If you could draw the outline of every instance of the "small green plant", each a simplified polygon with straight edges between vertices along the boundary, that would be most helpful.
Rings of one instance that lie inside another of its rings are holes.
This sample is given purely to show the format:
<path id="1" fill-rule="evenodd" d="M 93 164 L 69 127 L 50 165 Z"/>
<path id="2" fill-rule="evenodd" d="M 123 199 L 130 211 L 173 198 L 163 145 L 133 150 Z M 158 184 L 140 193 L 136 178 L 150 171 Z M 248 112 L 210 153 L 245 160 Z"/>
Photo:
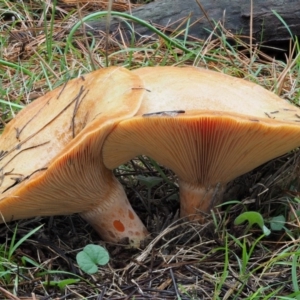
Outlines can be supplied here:
<path id="1" fill-rule="evenodd" d="M 69 278 L 68 279 L 58 280 L 49 281 L 43 282 L 43 285 L 47 287 L 57 287 L 61 290 L 63 290 L 67 287 L 66 286 L 75 284 L 81 281 L 79 280 L 81 279 Z"/>
<path id="2" fill-rule="evenodd" d="M 89 274 L 93 274 L 97 272 L 98 270 L 98 265 L 104 265 L 108 263 L 109 261 L 109 255 L 106 249 L 98 245 L 88 244 L 90 245 L 85 246 L 83 250 L 79 252 L 76 256 L 76 260 L 79 266 L 85 273 Z"/>
<path id="3" fill-rule="evenodd" d="M 268 236 L 271 232 L 264 224 L 264 220 L 262 215 L 260 213 L 252 211 L 248 211 L 241 214 L 235 219 L 234 223 L 235 225 L 239 225 L 245 222 L 246 221 L 248 221 L 247 231 L 255 224 L 257 224 L 262 230 L 265 235 Z"/>
<path id="4" fill-rule="evenodd" d="M 1 245 L 0 248 L 0 284 L 11 284 L 14 280 L 17 274 L 23 274 L 23 271 L 26 272 L 26 260 L 23 256 L 20 263 L 15 256 L 16 250 L 28 239 L 39 230 L 44 225 L 42 225 L 32 230 L 20 239 L 18 241 L 16 237 L 17 233 L 17 226 L 15 229 L 11 240 L 9 245 Z M 15 286 L 17 290 L 17 284 L 15 281 Z"/>
<path id="5" fill-rule="evenodd" d="M 151 190 L 151 188 L 157 185 L 163 181 L 163 179 L 159 177 L 153 176 L 148 176 L 138 175 L 137 178 L 140 182 L 142 184 L 146 186 L 147 188 Z"/>
<path id="6" fill-rule="evenodd" d="M 274 231 L 279 231 L 283 229 L 286 229 L 284 225 L 285 225 L 286 220 L 284 216 L 282 215 L 277 215 L 279 216 L 272 217 L 269 221 L 271 230 Z"/>
<path id="7" fill-rule="evenodd" d="M 152 198 L 151 197 L 151 192 L 152 188 L 162 182 L 163 180 L 162 178 L 154 176 L 148 176 L 138 175 L 137 178 L 141 184 L 145 185 L 147 187 L 148 191 L 148 199 Z"/>

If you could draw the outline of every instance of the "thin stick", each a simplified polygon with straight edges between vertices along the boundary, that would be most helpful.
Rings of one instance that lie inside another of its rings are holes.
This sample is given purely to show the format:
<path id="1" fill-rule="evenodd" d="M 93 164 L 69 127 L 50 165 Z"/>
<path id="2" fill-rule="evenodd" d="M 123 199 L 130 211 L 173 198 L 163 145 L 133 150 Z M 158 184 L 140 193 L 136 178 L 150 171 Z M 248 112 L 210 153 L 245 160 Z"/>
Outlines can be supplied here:
<path id="1" fill-rule="evenodd" d="M 253 33 L 253 0 L 249 0 L 251 1 L 250 8 L 250 61 L 252 58 L 252 47 L 253 41 L 252 43 Z"/>
<path id="2" fill-rule="evenodd" d="M 97 69 L 95 64 L 91 50 L 89 46 L 89 43 L 87 38 L 86 29 L 83 21 L 82 20 L 83 18 L 81 9 L 78 2 L 76 3 L 79 16 L 79 19 L 82 21 L 81 24 L 85 44 L 91 64 L 93 70 L 95 70 Z"/>
<path id="3" fill-rule="evenodd" d="M 105 53 L 106 63 L 106 67 L 108 67 L 108 57 L 109 39 L 109 31 L 111 22 L 111 18 L 112 4 L 113 0 L 109 0 L 108 2 L 108 6 L 107 11 L 108 12 L 106 18 L 106 29 L 105 46 Z"/>
<path id="4" fill-rule="evenodd" d="M 210 19 L 207 13 L 203 7 L 199 0 L 196 0 L 196 2 L 200 8 L 205 17 L 211 26 L 213 30 L 215 26 L 214 25 Z"/>

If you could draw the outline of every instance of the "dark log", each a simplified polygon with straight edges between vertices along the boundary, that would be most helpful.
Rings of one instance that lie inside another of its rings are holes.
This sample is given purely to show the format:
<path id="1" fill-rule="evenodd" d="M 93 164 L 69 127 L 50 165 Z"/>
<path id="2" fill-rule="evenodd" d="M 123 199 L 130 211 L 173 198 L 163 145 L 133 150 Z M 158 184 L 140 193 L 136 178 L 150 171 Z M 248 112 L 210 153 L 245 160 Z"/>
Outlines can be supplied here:
<path id="1" fill-rule="evenodd" d="M 149 22 L 159 28 L 165 28 L 164 33 L 170 33 L 176 29 L 178 33 L 178 21 L 190 16 L 190 24 L 197 23 L 189 28 L 188 32 L 189 36 L 201 39 L 206 39 L 213 29 L 211 25 L 221 22 L 227 30 L 234 34 L 238 34 L 248 37 L 250 34 L 250 0 L 241 1 L 235 0 L 199 0 L 209 19 L 207 19 L 195 0 L 158 0 L 153 2 L 132 10 L 132 15 Z M 293 36 L 300 36 L 300 0 L 253 0 L 253 33 L 254 43 L 268 43 L 286 41 L 291 38 L 290 31 Z M 111 32 L 115 31 L 120 27 L 128 37 L 132 34 L 127 25 L 120 19 L 113 17 L 111 25 Z M 105 32 L 105 20 L 88 21 L 86 29 L 95 33 L 100 30 Z M 134 28 L 136 36 L 152 35 L 153 33 L 148 29 L 135 23 Z M 186 28 L 186 24 L 182 24 L 181 29 Z M 284 21 L 286 25 L 279 19 L 278 14 Z M 218 29 L 214 33 L 219 34 Z"/>

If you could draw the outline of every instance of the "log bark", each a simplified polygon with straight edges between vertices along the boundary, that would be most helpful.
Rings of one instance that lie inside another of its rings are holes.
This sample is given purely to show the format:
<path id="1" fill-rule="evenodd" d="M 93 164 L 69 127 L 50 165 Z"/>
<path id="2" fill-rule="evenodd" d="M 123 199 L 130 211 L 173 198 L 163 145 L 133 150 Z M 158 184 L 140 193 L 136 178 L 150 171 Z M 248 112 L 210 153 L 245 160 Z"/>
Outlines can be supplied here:
<path id="1" fill-rule="evenodd" d="M 233 0 L 199 0 L 209 19 L 207 19 L 195 0 L 157 0 L 153 2 L 132 10 L 132 15 L 149 22 L 159 28 L 164 28 L 165 33 L 171 32 L 175 30 L 179 31 L 178 25 L 177 21 L 190 16 L 190 24 L 196 23 L 190 27 L 188 33 L 190 37 L 202 39 L 206 39 L 213 29 L 211 25 L 221 21 L 225 28 L 234 34 L 239 34 L 245 36 L 250 36 L 250 15 L 251 11 L 250 4 L 250 0 L 243 1 Z M 300 36 L 300 4 L 299 0 L 253 0 L 253 34 L 254 42 L 259 43 L 268 43 L 286 41 L 291 38 L 290 31 L 293 36 Z M 132 32 L 123 20 L 113 17 L 111 25 L 111 32 L 116 31 L 119 27 L 129 37 Z M 86 29 L 94 33 L 100 30 L 105 31 L 105 20 L 89 21 Z M 154 34 L 150 30 L 135 23 L 134 28 L 136 36 L 145 36 Z M 181 26 L 181 29 L 186 28 L 186 23 Z M 284 20 L 285 25 L 280 19 Z"/>

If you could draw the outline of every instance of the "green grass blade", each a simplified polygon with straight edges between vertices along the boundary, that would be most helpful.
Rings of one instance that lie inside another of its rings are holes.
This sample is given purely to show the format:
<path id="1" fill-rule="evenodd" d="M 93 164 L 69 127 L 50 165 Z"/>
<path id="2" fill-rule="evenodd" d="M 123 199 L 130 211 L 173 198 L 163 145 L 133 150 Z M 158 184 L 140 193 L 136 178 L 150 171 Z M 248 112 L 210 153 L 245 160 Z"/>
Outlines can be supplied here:
<path id="1" fill-rule="evenodd" d="M 166 41 L 170 45 L 175 47 L 181 50 L 185 53 L 196 55 L 196 52 L 189 49 L 188 49 L 174 39 L 169 38 L 169 37 L 147 22 L 138 18 L 128 14 L 115 11 L 111 11 L 111 15 L 131 20 L 147 28 L 158 35 L 160 37 Z M 72 46 L 72 43 L 73 35 L 82 24 L 88 21 L 101 18 L 107 16 L 109 12 L 107 11 L 101 11 L 103 12 L 99 12 L 93 13 L 85 17 L 80 21 L 74 25 L 74 26 L 71 30 L 67 38 L 67 41 L 65 49 L 65 57 L 69 50 Z"/>
<path id="2" fill-rule="evenodd" d="M 17 227 L 15 230 L 11 244 L 9 250 L 8 259 L 9 261 L 13 254 L 19 246 L 31 236 L 43 227 L 43 224 L 32 230 L 20 239 L 19 241 L 15 243 L 16 231 L 17 233 Z"/>

